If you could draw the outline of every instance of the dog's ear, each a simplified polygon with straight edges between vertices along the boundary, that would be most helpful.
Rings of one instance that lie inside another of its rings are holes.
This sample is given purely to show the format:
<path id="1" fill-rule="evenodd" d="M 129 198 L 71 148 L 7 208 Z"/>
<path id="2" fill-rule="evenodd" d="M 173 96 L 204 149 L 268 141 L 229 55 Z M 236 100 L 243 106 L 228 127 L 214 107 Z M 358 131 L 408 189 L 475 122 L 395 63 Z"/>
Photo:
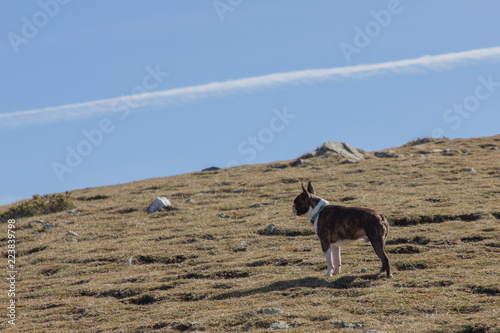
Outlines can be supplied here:
<path id="1" fill-rule="evenodd" d="M 311 181 L 309 181 L 308 184 L 307 191 L 312 194 L 315 195 L 315 191 L 311 183 Z"/>
<path id="2" fill-rule="evenodd" d="M 306 189 L 302 183 L 301 182 L 302 189 L 303 191 L 301 195 L 302 198 L 306 199 L 310 197 L 310 194 Z"/>

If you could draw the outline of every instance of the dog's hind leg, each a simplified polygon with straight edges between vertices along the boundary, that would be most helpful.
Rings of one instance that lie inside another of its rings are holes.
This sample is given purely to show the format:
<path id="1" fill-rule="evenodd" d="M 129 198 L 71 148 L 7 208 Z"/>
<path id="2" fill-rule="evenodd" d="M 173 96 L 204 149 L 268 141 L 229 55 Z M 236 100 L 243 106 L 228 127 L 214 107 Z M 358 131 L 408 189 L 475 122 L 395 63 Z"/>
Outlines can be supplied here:
<path id="1" fill-rule="evenodd" d="M 392 277 L 391 271 L 390 268 L 389 260 L 385 251 L 385 245 L 384 247 L 383 237 L 372 240 L 371 241 L 372 245 L 378 257 L 381 259 L 382 263 L 382 267 L 380 272 L 386 272 L 388 278 Z"/>

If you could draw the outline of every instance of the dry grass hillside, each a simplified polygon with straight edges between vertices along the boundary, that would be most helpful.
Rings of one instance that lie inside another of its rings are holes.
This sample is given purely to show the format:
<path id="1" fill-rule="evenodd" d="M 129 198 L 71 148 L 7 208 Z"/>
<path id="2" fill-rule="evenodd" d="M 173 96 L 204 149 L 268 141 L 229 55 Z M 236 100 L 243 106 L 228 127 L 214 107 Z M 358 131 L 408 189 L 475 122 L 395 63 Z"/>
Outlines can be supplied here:
<path id="1" fill-rule="evenodd" d="M 385 151 L 389 157 L 377 157 L 373 152 L 364 153 L 365 161 L 352 164 L 332 153 L 306 159 L 299 166 L 291 167 L 292 161 L 200 172 L 113 186 L 72 191 L 69 195 L 76 210 L 16 219 L 16 299 L 16 326 L 12 327 L 2 314 L 0 325 L 9 332 L 175 332 L 184 330 L 214 332 L 266 331 L 274 324 L 288 325 L 288 332 L 500 332 L 500 136 L 462 140 L 419 140 Z M 343 267 L 341 276 L 325 277 L 326 263 L 310 222 L 291 213 L 292 201 L 300 191 L 300 182 L 312 180 L 318 195 L 336 204 L 370 207 L 386 215 L 391 223 L 387 247 L 394 277 L 389 279 L 377 274 L 381 265 L 370 244 L 358 242 L 342 248 Z M 148 214 L 147 208 L 157 195 L 168 197 L 174 206 L 172 210 Z M 0 300 L 3 314 L 8 303 L 6 272 L 3 268 Z M 7 265 L 7 223 L 1 223 L 2 233 L 0 241 L 4 261 Z M 265 236 L 264 229 L 273 222 L 277 227 L 274 233 Z M 0 208 L 4 213 L 13 206 Z"/>

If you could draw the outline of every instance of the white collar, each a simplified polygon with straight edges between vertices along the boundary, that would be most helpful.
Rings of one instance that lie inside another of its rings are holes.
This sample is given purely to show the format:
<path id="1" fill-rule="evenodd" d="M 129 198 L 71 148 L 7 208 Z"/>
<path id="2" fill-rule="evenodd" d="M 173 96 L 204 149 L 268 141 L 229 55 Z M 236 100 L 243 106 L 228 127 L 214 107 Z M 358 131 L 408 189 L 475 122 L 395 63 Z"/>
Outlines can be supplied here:
<path id="1" fill-rule="evenodd" d="M 319 214 L 324 207 L 328 205 L 329 205 L 329 203 L 328 201 L 318 197 L 320 200 L 316 206 L 310 213 L 311 219 L 310 217 L 311 223 L 315 223 L 315 222 L 319 216 Z"/>

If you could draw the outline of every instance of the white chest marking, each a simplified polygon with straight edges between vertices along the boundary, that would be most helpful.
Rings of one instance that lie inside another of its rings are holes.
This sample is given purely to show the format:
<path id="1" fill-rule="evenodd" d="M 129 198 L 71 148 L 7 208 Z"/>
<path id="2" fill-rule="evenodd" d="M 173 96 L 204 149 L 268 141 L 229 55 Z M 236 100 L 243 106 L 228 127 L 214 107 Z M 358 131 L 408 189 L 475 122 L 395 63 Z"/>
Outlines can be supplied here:
<path id="1" fill-rule="evenodd" d="M 325 206 L 330 204 L 329 203 L 327 200 L 325 200 L 320 198 L 320 200 L 314 209 L 311 207 L 309 207 L 309 209 L 307 213 L 305 214 L 308 219 L 311 220 L 314 215 L 321 209 Z M 318 224 L 319 216 L 315 219 L 314 224 L 315 232 L 319 240 L 318 229 Z"/>

